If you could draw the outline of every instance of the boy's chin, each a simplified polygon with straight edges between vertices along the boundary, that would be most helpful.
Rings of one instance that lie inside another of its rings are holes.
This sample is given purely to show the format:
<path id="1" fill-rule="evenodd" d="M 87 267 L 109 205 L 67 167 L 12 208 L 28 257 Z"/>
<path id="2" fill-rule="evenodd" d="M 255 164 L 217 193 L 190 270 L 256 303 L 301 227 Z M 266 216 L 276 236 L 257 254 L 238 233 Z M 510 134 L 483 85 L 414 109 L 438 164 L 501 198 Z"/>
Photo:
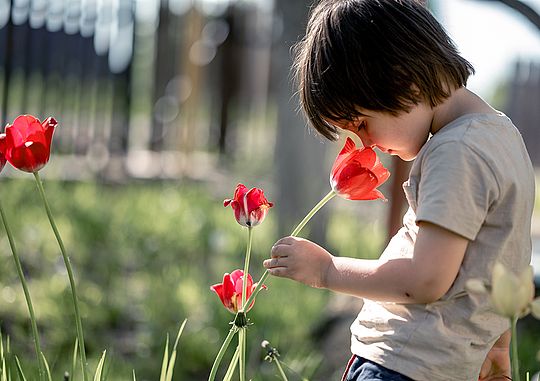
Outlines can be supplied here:
<path id="1" fill-rule="evenodd" d="M 413 161 L 416 157 L 418 155 L 407 154 L 391 153 L 392 156 L 396 156 L 400 158 L 402 160 L 408 162 Z"/>

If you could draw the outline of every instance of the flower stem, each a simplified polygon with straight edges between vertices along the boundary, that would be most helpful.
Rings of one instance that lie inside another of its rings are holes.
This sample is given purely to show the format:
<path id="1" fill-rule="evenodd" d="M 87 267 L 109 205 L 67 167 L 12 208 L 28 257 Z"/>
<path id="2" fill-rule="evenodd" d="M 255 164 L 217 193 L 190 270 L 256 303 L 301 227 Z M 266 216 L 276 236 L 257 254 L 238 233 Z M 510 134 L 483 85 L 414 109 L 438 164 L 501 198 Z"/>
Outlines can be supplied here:
<path id="1" fill-rule="evenodd" d="M 288 380 L 285 373 L 277 356 L 276 357 L 275 355 L 273 359 L 277 367 L 281 377 L 283 380 L 284 381 L 288 381 Z"/>
<path id="2" fill-rule="evenodd" d="M 83 371 L 83 380 L 88 381 L 85 345 L 82 324 L 77 295 L 76 291 L 76 287 L 71 264 L 55 222 L 48 202 L 45 193 L 38 171 L 33 172 L 37 185 L 40 194 L 46 210 L 47 215 L 56 238 L 58 242 L 68 275 L 70 284 L 75 313 L 77 334 L 79 344 L 81 363 Z"/>
<path id="3" fill-rule="evenodd" d="M 16 247 L 14 239 L 1 203 L 0 204 L 0 212 L 3 224 L 4 225 L 15 263 L 17 271 L 23 290 L 30 316 L 31 326 L 34 338 L 34 344 L 38 362 L 39 376 L 40 380 L 44 379 L 45 375 L 41 359 L 41 350 L 39 334 L 37 326 L 37 323 L 31 298 L 20 260 Z"/>
<path id="4" fill-rule="evenodd" d="M 234 324 L 229 331 L 229 332 L 222 345 L 215 359 L 209 376 L 208 381 L 214 381 L 218 369 L 222 359 L 228 347 L 234 336 L 238 331 L 239 329 Z"/>
<path id="5" fill-rule="evenodd" d="M 515 316 L 511 318 L 511 328 L 512 332 L 511 343 L 511 359 L 512 381 L 520 381 L 519 360 L 518 356 L 517 333 L 517 323 L 518 317 Z"/>
<path id="6" fill-rule="evenodd" d="M 230 363 L 226 373 L 223 379 L 223 381 L 229 381 L 231 380 L 239 360 L 240 346 L 237 346 L 237 347 L 233 356 Z"/>
<path id="7" fill-rule="evenodd" d="M 246 328 L 241 328 L 239 332 L 239 344 L 240 348 L 239 359 L 239 375 L 240 381 L 245 381 L 246 377 L 246 361 L 245 357 L 246 349 Z"/>
<path id="8" fill-rule="evenodd" d="M 248 239 L 246 251 L 244 267 L 243 274 L 243 278 L 242 285 L 243 283 L 242 292 L 242 302 L 241 307 L 242 305 L 241 311 L 247 311 L 248 307 L 246 305 L 246 298 L 248 282 L 247 281 L 249 273 L 249 266 L 251 250 L 252 242 L 252 228 L 251 225 L 248 229 Z"/>
<path id="9" fill-rule="evenodd" d="M 327 195 L 320 200 L 304 218 L 296 227 L 291 234 L 291 236 L 297 236 L 303 228 L 318 211 L 329 201 L 334 197 L 336 196 L 336 194 L 332 189 Z"/>
<path id="10" fill-rule="evenodd" d="M 321 199 L 310 211 L 304 218 L 295 228 L 289 236 L 297 236 L 303 228 L 318 211 L 329 201 L 337 195 L 332 189 L 328 194 Z M 246 305 L 250 305 L 262 288 L 262 286 L 270 273 L 266 270 L 261 277 L 257 284 L 257 286 L 246 303 Z"/>

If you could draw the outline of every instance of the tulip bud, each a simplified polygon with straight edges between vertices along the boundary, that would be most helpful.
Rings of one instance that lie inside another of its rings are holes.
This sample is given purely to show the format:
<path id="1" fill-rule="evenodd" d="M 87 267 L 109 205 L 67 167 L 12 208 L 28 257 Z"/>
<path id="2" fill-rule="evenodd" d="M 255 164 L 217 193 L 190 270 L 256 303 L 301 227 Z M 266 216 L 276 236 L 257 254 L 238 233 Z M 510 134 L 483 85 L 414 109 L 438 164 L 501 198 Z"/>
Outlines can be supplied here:
<path id="1" fill-rule="evenodd" d="M 258 188 L 253 188 L 249 190 L 242 184 L 238 184 L 235 191 L 233 199 L 228 199 L 224 200 L 224 205 L 226 208 L 229 204 L 232 207 L 237 221 L 240 225 L 248 227 L 253 227 L 262 223 L 267 214 L 269 208 L 273 207 L 273 203 L 270 202 L 265 198 L 263 190 Z"/>
<path id="2" fill-rule="evenodd" d="M 31 173 L 39 170 L 46 165 L 49 159 L 53 134 L 57 124 L 56 120 L 51 117 L 41 123 L 38 119 L 30 115 L 21 115 L 14 120 L 13 125 L 7 125 L 4 134 L 0 134 L 0 151 L 11 165 L 20 170 Z"/>
<path id="3" fill-rule="evenodd" d="M 528 266 L 518 277 L 506 269 L 501 263 L 497 262 L 493 267 L 492 282 L 492 289 L 491 298 L 493 306 L 498 314 L 510 318 L 519 317 L 526 313 L 534 294 L 533 271 L 532 266 Z"/>

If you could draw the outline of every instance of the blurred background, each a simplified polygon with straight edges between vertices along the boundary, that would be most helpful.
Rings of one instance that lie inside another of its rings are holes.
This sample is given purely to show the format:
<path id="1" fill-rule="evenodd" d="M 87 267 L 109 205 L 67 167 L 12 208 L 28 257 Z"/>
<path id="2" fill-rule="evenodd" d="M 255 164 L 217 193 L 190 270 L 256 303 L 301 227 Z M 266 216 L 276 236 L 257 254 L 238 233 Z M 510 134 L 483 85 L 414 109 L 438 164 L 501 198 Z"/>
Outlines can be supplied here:
<path id="1" fill-rule="evenodd" d="M 221 281 L 223 274 L 242 267 L 247 234 L 222 205 L 223 199 L 232 197 L 236 183 L 263 188 L 268 199 L 275 203 L 264 223 L 255 229 L 251 272 L 256 279 L 262 274 L 261 264 L 274 241 L 288 232 L 329 190 L 328 177 L 331 164 L 342 143 L 327 143 L 308 129 L 300 113 L 290 72 L 292 46 L 303 34 L 311 0 L 0 0 L 0 121 L 5 125 L 24 112 L 42 119 L 52 115 L 60 122 L 54 138 L 51 161 L 40 173 L 78 278 L 89 361 L 94 367 L 102 350 L 107 349 L 106 375 L 108 380 L 128 380 L 134 369 L 139 380 L 158 379 L 166 334 L 174 335 L 182 319 L 189 319 L 180 345 L 174 380 L 205 380 L 232 318 L 208 287 Z M 468 87 L 512 118 L 522 133 L 536 168 L 540 163 L 540 0 L 430 0 L 428 4 L 477 71 Z M 266 363 L 259 343 L 265 338 L 279 349 L 291 379 L 337 380 L 349 355 L 349 325 L 358 311 L 358 300 L 304 287 L 283 279 L 269 279 L 251 315 L 248 374 L 254 380 L 276 380 L 275 365 Z M 7 166 L 1 176 L 0 197 L 14 232 L 35 306 L 45 354 L 51 364 L 54 379 L 60 379 L 70 363 L 75 334 L 69 288 L 63 264 L 31 176 L 17 173 Z M 376 258 L 399 223 L 404 206 L 400 188 L 408 166 L 397 158 L 382 157 L 394 175 L 383 189 L 389 203 L 333 200 L 312 221 L 303 233 L 341 256 Z M 33 367 L 32 339 L 26 307 L 5 234 L 0 235 L 0 328 L 27 369 Z M 540 328 L 538 323 L 526 318 L 520 322 L 520 355 L 523 370 L 539 371 Z M 534 263 L 540 285 L 540 202 L 537 198 L 532 234 L 535 248 Z"/>

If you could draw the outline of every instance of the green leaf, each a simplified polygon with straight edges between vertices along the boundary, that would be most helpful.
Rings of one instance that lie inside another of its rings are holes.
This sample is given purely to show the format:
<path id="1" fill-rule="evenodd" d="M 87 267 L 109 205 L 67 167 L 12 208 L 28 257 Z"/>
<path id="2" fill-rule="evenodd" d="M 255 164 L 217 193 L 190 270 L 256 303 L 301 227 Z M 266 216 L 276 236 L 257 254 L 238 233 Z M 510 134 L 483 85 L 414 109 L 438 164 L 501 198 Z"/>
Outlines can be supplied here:
<path id="1" fill-rule="evenodd" d="M 52 381 L 51 373 L 50 372 L 50 368 L 47 360 L 43 352 L 39 353 L 41 354 L 42 360 L 45 367 L 47 377 L 48 381 Z"/>
<path id="2" fill-rule="evenodd" d="M 106 355 L 106 350 L 104 350 L 97 366 L 96 371 L 94 377 L 94 381 L 101 381 L 102 373 Z"/>
<path id="3" fill-rule="evenodd" d="M 19 360 L 17 356 L 15 356 L 15 360 L 16 366 L 19 376 L 19 377 L 21 380 L 22 381 L 27 381 L 27 380 L 22 369 L 22 367 Z"/>
<path id="4" fill-rule="evenodd" d="M 0 331 L 0 360 L 4 360 L 4 351 L 3 338 L 1 330 Z"/>
<path id="5" fill-rule="evenodd" d="M 177 348 L 179 340 L 180 337 L 183 332 L 184 329 L 187 322 L 186 318 L 179 329 L 173 348 L 169 361 L 166 378 L 166 381 L 172 381 L 174 367 L 177 355 Z"/>
<path id="6" fill-rule="evenodd" d="M 133 381 L 136 381 L 135 369 L 134 371 L 133 369 Z"/>
<path id="7" fill-rule="evenodd" d="M 167 334 L 166 342 L 165 347 L 163 358 L 162 366 L 160 376 L 160 381 L 165 381 L 166 377 L 167 370 L 168 364 L 168 355 L 169 339 L 169 335 Z"/>
<path id="8" fill-rule="evenodd" d="M 74 380 L 75 378 L 75 371 L 77 363 L 78 353 L 78 338 L 76 338 L 75 341 L 73 351 L 72 363 L 71 368 L 71 379 Z"/>
<path id="9" fill-rule="evenodd" d="M 7 381 L 7 376 L 6 367 L 5 358 L 2 358 L 2 376 L 1 380 L 3 381 Z"/>

